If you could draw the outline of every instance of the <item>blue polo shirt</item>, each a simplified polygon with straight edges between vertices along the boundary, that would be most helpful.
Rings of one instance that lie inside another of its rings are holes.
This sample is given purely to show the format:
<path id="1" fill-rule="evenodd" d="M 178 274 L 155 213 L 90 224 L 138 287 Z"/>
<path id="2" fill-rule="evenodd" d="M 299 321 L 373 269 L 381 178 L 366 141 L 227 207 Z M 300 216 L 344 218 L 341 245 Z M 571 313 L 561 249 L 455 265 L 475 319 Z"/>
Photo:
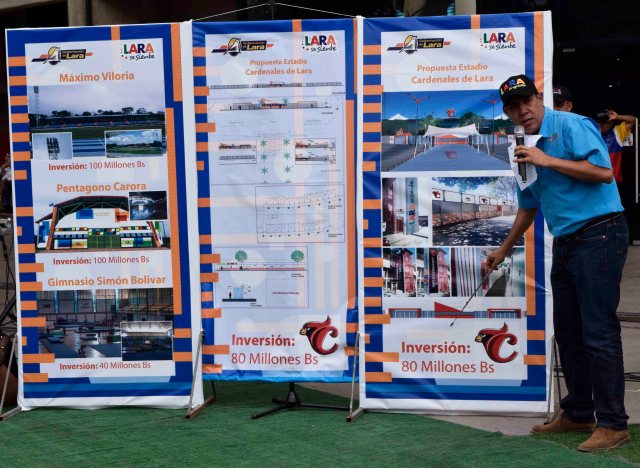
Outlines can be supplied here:
<path id="1" fill-rule="evenodd" d="M 572 234 L 591 219 L 614 212 L 622 212 L 623 210 L 616 184 L 581 181 L 549 168 L 536 167 L 537 180 L 523 191 L 518 190 L 519 207 L 527 209 L 541 208 L 551 232 L 556 238 Z M 535 145 L 548 155 L 558 158 L 576 161 L 587 159 L 593 165 L 612 168 L 607 148 L 598 130 L 588 118 L 577 114 L 553 110 L 545 107 L 544 117 L 539 132 L 542 136 Z"/>

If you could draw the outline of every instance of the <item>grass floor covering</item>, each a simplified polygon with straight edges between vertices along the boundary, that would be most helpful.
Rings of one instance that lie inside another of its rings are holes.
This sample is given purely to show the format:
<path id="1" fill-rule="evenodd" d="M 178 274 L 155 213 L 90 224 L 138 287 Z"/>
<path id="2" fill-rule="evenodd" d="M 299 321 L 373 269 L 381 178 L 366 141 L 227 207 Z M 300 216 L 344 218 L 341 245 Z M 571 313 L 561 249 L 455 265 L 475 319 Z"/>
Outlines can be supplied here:
<path id="1" fill-rule="evenodd" d="M 621 466 L 640 462 L 640 427 L 633 426 L 634 441 L 619 449 L 598 455 L 578 453 L 575 448 L 585 437 L 578 435 L 517 437 L 487 432 L 415 415 L 383 413 L 366 413 L 353 423 L 345 423 L 346 411 L 301 408 L 283 411 L 254 421 L 250 414 L 269 408 L 273 396 L 285 398 L 288 384 L 241 382 L 216 383 L 218 401 L 191 420 L 184 419 L 185 411 L 142 408 L 111 408 L 94 411 L 44 408 L 22 413 L 0 424 L 0 463 L 2 467 L 59 466 L 228 466 L 327 467 L 342 466 L 369 467 L 408 466 L 485 467 L 510 466 L 529 467 Z M 347 406 L 346 399 L 298 386 L 297 391 L 303 402 Z"/>

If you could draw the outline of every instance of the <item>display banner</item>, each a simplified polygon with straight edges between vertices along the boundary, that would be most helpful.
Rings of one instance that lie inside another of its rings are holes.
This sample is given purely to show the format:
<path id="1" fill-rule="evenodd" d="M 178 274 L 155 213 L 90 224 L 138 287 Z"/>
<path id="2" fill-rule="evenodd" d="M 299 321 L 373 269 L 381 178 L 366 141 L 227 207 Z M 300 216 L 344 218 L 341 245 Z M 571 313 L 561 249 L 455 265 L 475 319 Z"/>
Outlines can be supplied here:
<path id="1" fill-rule="evenodd" d="M 185 160 L 179 25 L 159 25 L 7 30 L 7 54 L 15 202 L 15 237 L 17 248 L 18 331 L 20 340 L 20 376 L 19 405 L 26 409 L 41 406 L 95 407 L 126 404 L 177 407 L 188 405 L 193 377 L 192 362 L 200 326 L 190 283 L 188 218 L 195 202 L 189 203 L 187 187 L 195 183 L 195 161 Z M 202 390 L 199 384 L 193 402 L 202 402 Z M 193 134 L 193 122 L 189 120 L 186 131 Z M 197 237 L 192 236 L 193 247 L 197 249 Z"/>
<path id="2" fill-rule="evenodd" d="M 497 87 L 510 76 L 524 73 L 533 77 L 549 108 L 552 104 L 551 83 L 552 44 L 550 14 L 541 12 L 525 14 L 419 18 L 364 19 L 363 24 L 362 90 L 363 128 L 362 197 L 360 258 L 362 279 L 360 329 L 365 333 L 360 350 L 360 403 L 363 408 L 399 410 L 475 412 L 546 412 L 548 397 L 551 303 L 548 278 L 550 246 L 541 215 L 501 266 L 490 274 L 486 266 L 487 255 L 504 241 L 517 212 L 516 180 L 509 164 L 508 148 L 512 141 L 513 125 L 503 113 Z"/>
<path id="3" fill-rule="evenodd" d="M 207 380 L 342 381 L 351 379 L 357 318 L 355 138 L 356 88 L 354 19 L 341 19 L 193 24 L 193 63 L 198 181 L 198 210 L 203 326 L 206 332 L 202 372 Z"/>

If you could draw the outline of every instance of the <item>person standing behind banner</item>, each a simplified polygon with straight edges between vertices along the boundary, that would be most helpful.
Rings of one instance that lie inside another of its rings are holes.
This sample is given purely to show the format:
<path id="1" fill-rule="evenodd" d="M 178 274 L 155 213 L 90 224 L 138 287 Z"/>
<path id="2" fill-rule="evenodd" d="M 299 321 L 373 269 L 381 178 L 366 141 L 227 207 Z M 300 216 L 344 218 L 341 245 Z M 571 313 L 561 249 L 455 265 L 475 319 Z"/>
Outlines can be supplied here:
<path id="1" fill-rule="evenodd" d="M 628 247 L 628 230 L 618 192 L 615 185 L 606 146 L 591 120 L 577 114 L 557 111 L 544 107 L 542 98 L 530 77 L 519 75 L 508 78 L 499 88 L 504 111 L 514 124 L 523 126 L 527 134 L 541 137 L 533 147 L 521 145 L 515 147 L 516 162 L 535 165 L 537 180 L 517 192 L 519 205 L 514 223 L 502 245 L 487 256 L 487 266 L 495 271 L 532 223 L 540 208 L 554 237 L 551 273 L 554 330 L 568 393 L 560 402 L 563 412 L 553 423 L 533 426 L 532 433 L 595 432 L 577 448 L 581 451 L 594 451 L 615 448 L 630 440 L 624 403 L 625 387 L 620 324 L 616 314 L 620 293 L 620 281 Z"/>
<path id="2" fill-rule="evenodd" d="M 553 87 L 553 94 L 554 110 L 567 112 L 571 112 L 573 107 L 572 97 L 569 89 L 562 85 L 558 85 Z"/>
<path id="3" fill-rule="evenodd" d="M 631 115 L 620 115 L 610 109 L 597 115 L 597 121 L 601 131 L 601 135 L 607 146 L 611 162 L 614 177 L 619 189 L 623 180 L 622 175 L 622 161 L 623 141 L 629 136 L 636 121 L 636 117 Z"/>

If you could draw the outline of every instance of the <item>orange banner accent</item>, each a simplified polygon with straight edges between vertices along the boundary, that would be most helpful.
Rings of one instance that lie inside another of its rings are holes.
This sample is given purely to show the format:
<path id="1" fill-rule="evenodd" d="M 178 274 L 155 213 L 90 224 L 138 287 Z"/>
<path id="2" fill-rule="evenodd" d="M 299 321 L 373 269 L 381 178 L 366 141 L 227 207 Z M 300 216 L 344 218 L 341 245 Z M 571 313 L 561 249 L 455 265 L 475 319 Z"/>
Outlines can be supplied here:
<path id="1" fill-rule="evenodd" d="M 381 131 L 381 122 L 365 122 L 363 125 L 363 130 L 364 132 L 373 133 L 380 133 Z"/>
<path id="2" fill-rule="evenodd" d="M 176 23 L 172 23 L 170 27 L 171 33 L 172 61 L 173 83 L 174 101 L 178 102 L 182 102 L 182 78 L 181 55 L 180 25 Z"/>
<path id="3" fill-rule="evenodd" d="M 176 362 L 190 362 L 192 359 L 192 353 L 190 352 L 174 352 L 173 355 L 173 361 Z"/>
<path id="4" fill-rule="evenodd" d="M 345 328 L 346 333 L 356 333 L 358 330 L 358 323 L 346 323 Z"/>
<path id="5" fill-rule="evenodd" d="M 200 235 L 199 238 L 200 245 L 210 245 L 212 240 L 211 235 Z"/>
<path id="6" fill-rule="evenodd" d="M 399 353 L 395 352 L 365 352 L 365 358 L 366 362 L 399 362 Z"/>
<path id="7" fill-rule="evenodd" d="M 364 303 L 365 307 L 381 307 L 382 305 L 382 298 L 380 297 L 365 297 L 364 299 Z"/>
<path id="8" fill-rule="evenodd" d="M 365 372 L 365 382 L 392 382 L 392 374 L 389 372 Z"/>
<path id="9" fill-rule="evenodd" d="M 525 355 L 524 358 L 524 364 L 527 365 L 546 365 L 546 356 L 542 355 Z"/>
<path id="10" fill-rule="evenodd" d="M 13 153 L 13 160 L 16 161 L 30 161 L 31 157 L 30 152 L 26 151 L 19 151 Z"/>
<path id="11" fill-rule="evenodd" d="M 203 373 L 208 374 L 218 374 L 222 373 L 222 369 L 223 369 L 221 364 L 207 364 L 202 366 L 203 370 Z"/>
<path id="12" fill-rule="evenodd" d="M 209 88 L 206 86 L 197 86 L 195 87 L 194 88 L 194 95 L 197 96 L 209 96 Z"/>
<path id="13" fill-rule="evenodd" d="M 363 230 L 367 230 L 369 227 L 369 220 L 365 218 L 362 222 L 363 222 Z"/>
<path id="14" fill-rule="evenodd" d="M 16 133 L 12 133 L 12 139 L 14 143 L 17 142 L 29 142 L 29 133 L 27 132 L 14 132 Z"/>
<path id="15" fill-rule="evenodd" d="M 292 30 L 294 33 L 298 33 L 302 31 L 302 27 L 301 20 L 297 19 L 296 20 L 292 20 Z"/>
<path id="16" fill-rule="evenodd" d="M 207 114 L 208 112 L 207 104 L 195 104 L 194 109 L 196 114 Z"/>
<path id="17" fill-rule="evenodd" d="M 366 325 L 384 325 L 390 323 L 390 314 L 365 314 L 364 321 Z"/>
<path id="18" fill-rule="evenodd" d="M 27 346 L 27 338 L 26 336 L 22 336 L 21 339 L 21 344 L 23 347 Z"/>
<path id="19" fill-rule="evenodd" d="M 381 258 L 364 258 L 363 260 L 363 264 L 365 268 L 382 268 L 383 266 L 383 259 Z"/>
<path id="20" fill-rule="evenodd" d="M 13 178 L 16 180 L 25 180 L 28 178 L 27 171 L 25 170 L 14 170 L 13 173 Z"/>
<path id="21" fill-rule="evenodd" d="M 191 329 L 187 328 L 175 328 L 173 334 L 174 338 L 190 338 L 191 336 Z"/>
<path id="22" fill-rule="evenodd" d="M 165 110 L 165 120 L 168 176 L 168 187 L 167 196 L 169 200 L 169 215 L 171 220 L 178 220 L 178 192 L 176 154 L 174 108 L 168 106 Z M 173 283 L 173 315 L 182 315 L 181 276 L 180 253 L 180 236 L 179 227 L 177 222 L 170 223 L 171 244 L 170 248 Z"/>
<path id="23" fill-rule="evenodd" d="M 355 307 L 357 295 L 356 284 L 357 271 L 356 266 L 356 259 L 357 255 L 356 246 L 356 196 L 355 189 L 356 185 L 355 168 L 354 170 L 355 162 L 354 142 L 355 130 L 354 126 L 355 116 L 355 104 L 353 100 L 346 100 L 346 149 L 347 211 L 347 227 L 348 231 L 347 242 L 347 297 L 348 301 L 347 306 L 350 310 Z"/>
<path id="24" fill-rule="evenodd" d="M 363 106 L 363 112 L 366 113 L 381 113 L 382 109 L 382 104 L 380 103 L 364 103 Z"/>
<path id="25" fill-rule="evenodd" d="M 24 327 L 31 327 L 42 328 L 46 327 L 46 318 L 43 316 L 36 317 L 23 317 L 20 324 Z M 22 285 L 26 284 L 21 282 L 21 288 L 23 291 Z"/>
<path id="26" fill-rule="evenodd" d="M 381 73 L 381 65 L 379 64 L 372 64 L 368 65 L 363 65 L 363 74 L 366 75 L 380 75 Z"/>
<path id="27" fill-rule="evenodd" d="M 120 40 L 120 27 L 116 25 L 117 26 L 111 26 L 111 40 L 116 41 Z"/>
<path id="28" fill-rule="evenodd" d="M 543 330 L 528 330 L 527 333 L 527 339 L 530 340 L 544 340 L 545 338 L 545 331 Z"/>
<path id="29" fill-rule="evenodd" d="M 213 254 L 201 254 L 200 257 L 200 264 L 209 264 L 214 263 L 213 258 Z"/>
<path id="30" fill-rule="evenodd" d="M 28 105 L 28 100 L 27 96 L 11 96 L 10 99 L 10 105 L 13 106 L 21 106 Z"/>
<path id="31" fill-rule="evenodd" d="M 371 96 L 374 95 L 380 95 L 383 93 L 384 89 L 383 90 L 383 85 L 364 85 L 363 88 L 363 95 Z"/>
<path id="32" fill-rule="evenodd" d="M 26 76 L 8 76 L 9 86 L 25 86 L 27 85 L 27 81 Z"/>
<path id="33" fill-rule="evenodd" d="M 22 353 L 22 362 L 26 364 L 31 364 L 42 363 L 40 364 L 49 363 L 54 363 L 55 359 L 55 354 L 53 353 L 31 354 L 28 354 Z"/>
<path id="34" fill-rule="evenodd" d="M 208 152 L 208 142 L 197 142 L 196 145 L 196 151 L 199 152 Z"/>
<path id="35" fill-rule="evenodd" d="M 345 355 L 348 356 L 352 356 L 356 355 L 356 352 L 354 347 L 349 346 L 345 346 L 343 349 Z"/>
<path id="36" fill-rule="evenodd" d="M 364 199 L 363 202 L 363 209 L 369 209 L 378 210 L 382 209 L 382 201 L 379 199 Z"/>
<path id="37" fill-rule="evenodd" d="M 377 165 L 376 161 L 364 161 L 362 164 L 362 171 L 365 172 L 375 172 L 376 170 Z"/>
<path id="38" fill-rule="evenodd" d="M 370 342 L 370 334 L 365 334 L 364 337 L 364 342 L 365 344 L 369 344 Z"/>
<path id="39" fill-rule="evenodd" d="M 29 123 L 28 114 L 23 113 L 17 114 L 15 114 L 15 113 L 11 115 L 11 122 L 14 123 Z"/>
<path id="40" fill-rule="evenodd" d="M 206 76 L 206 67 L 204 66 L 194 66 L 193 68 L 193 72 L 194 76 Z"/>
<path id="41" fill-rule="evenodd" d="M 362 144 L 363 148 L 363 152 L 378 153 L 382 152 L 381 151 L 381 143 L 379 142 L 365 142 Z"/>
<path id="42" fill-rule="evenodd" d="M 470 28 L 473 29 L 479 29 L 480 27 L 480 16 L 478 15 L 471 15 L 471 24 Z"/>
<path id="43" fill-rule="evenodd" d="M 211 319 L 221 318 L 221 316 L 222 312 L 220 308 L 203 308 L 201 314 L 202 312 L 202 318 L 206 318 Z"/>
<path id="44" fill-rule="evenodd" d="M 212 261 L 211 263 L 217 264 L 221 263 L 221 259 L 220 254 L 215 253 L 217 254 L 212 254 Z"/>
<path id="45" fill-rule="evenodd" d="M 196 132 L 205 133 L 213 133 L 217 130 L 216 129 L 215 123 L 211 123 L 207 122 L 208 123 L 197 123 L 196 126 Z"/>
<path id="46" fill-rule="evenodd" d="M 20 304 L 21 310 L 25 310 L 32 311 L 38 310 L 37 307 L 37 301 L 20 301 Z"/>
<path id="47" fill-rule="evenodd" d="M 23 373 L 23 382 L 26 383 L 39 383 L 48 382 L 48 374 L 46 373 Z"/>
<path id="48" fill-rule="evenodd" d="M 534 230 L 533 224 L 525 233 L 525 266 L 526 276 L 525 280 L 526 296 L 527 316 L 536 316 L 535 281 L 535 253 Z"/>
<path id="49" fill-rule="evenodd" d="M 366 45 L 364 46 L 363 47 L 363 54 L 366 55 L 381 55 L 381 46 L 379 45 Z"/>
<path id="50" fill-rule="evenodd" d="M 219 279 L 218 274 L 219 273 L 213 272 L 209 273 L 201 273 L 200 280 L 203 283 L 208 282 L 217 283 Z"/>
<path id="51" fill-rule="evenodd" d="M 199 171 L 203 171 L 205 169 L 205 165 L 204 161 L 197 161 L 197 170 Z"/>
<path id="52" fill-rule="evenodd" d="M 37 273 L 44 272 L 44 263 L 22 263 L 20 264 L 19 265 L 19 269 L 20 273 Z"/>
<path id="53" fill-rule="evenodd" d="M 229 345 L 203 345 L 202 350 L 203 354 L 212 355 L 227 355 L 230 353 L 230 349 Z"/>
<path id="54" fill-rule="evenodd" d="M 206 57 L 206 48 L 204 47 L 193 47 L 193 56 L 196 57 Z"/>
<path id="55" fill-rule="evenodd" d="M 7 65 L 10 67 L 25 67 L 26 65 L 26 59 L 23 55 L 19 57 L 8 57 L 7 61 Z"/>
<path id="56" fill-rule="evenodd" d="M 13 228 L 16 229 L 17 233 L 17 234 L 18 237 L 22 236 L 22 228 L 21 226 L 17 226 Z"/>
<path id="57" fill-rule="evenodd" d="M 33 243 L 25 244 L 20 243 L 19 245 L 18 243 L 18 253 L 24 254 L 29 253 L 35 253 L 35 246 Z"/>
<path id="58" fill-rule="evenodd" d="M 205 291 L 201 292 L 201 301 L 204 302 L 211 302 L 213 299 L 213 292 L 209 291 Z"/>
<path id="59" fill-rule="evenodd" d="M 201 208 L 210 207 L 211 199 L 208 197 L 200 197 L 202 198 L 198 198 L 198 207 Z"/>
<path id="60" fill-rule="evenodd" d="M 363 241 L 363 246 L 367 248 L 377 248 L 382 246 L 382 239 L 380 238 L 364 238 Z"/>
<path id="61" fill-rule="evenodd" d="M 32 217 L 33 215 L 33 208 L 31 207 L 16 207 L 15 209 L 17 218 L 18 217 Z"/>
<path id="62" fill-rule="evenodd" d="M 544 19 L 543 12 L 539 11 L 534 12 L 534 81 L 539 92 L 544 92 Z"/>

